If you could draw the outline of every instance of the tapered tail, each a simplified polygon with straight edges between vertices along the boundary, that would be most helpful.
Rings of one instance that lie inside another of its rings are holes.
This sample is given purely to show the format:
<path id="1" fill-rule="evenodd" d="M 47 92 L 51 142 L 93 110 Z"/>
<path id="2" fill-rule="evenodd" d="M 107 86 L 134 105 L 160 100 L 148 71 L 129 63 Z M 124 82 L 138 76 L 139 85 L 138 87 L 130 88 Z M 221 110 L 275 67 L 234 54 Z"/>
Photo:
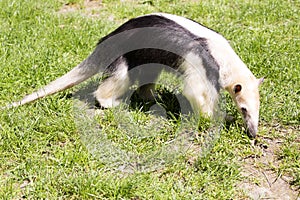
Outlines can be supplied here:
<path id="1" fill-rule="evenodd" d="M 68 88 L 70 88 L 84 81 L 97 73 L 98 73 L 99 69 L 94 65 L 89 66 L 88 59 L 84 61 L 67 73 L 59 78 L 49 83 L 49 84 L 35 92 L 26 96 L 21 100 L 16 102 L 14 102 L 7 106 L 7 108 L 15 107 L 29 103 L 49 95 L 59 92 Z"/>

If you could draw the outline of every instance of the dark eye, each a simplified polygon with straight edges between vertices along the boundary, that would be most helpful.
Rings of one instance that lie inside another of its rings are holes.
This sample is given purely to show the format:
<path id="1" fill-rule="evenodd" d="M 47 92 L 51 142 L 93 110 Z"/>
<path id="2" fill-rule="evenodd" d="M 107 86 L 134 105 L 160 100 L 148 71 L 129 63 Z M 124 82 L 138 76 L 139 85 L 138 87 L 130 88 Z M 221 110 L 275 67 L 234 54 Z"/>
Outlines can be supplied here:
<path id="1" fill-rule="evenodd" d="M 246 115 L 247 113 L 247 109 L 243 107 L 241 109 L 243 115 Z"/>

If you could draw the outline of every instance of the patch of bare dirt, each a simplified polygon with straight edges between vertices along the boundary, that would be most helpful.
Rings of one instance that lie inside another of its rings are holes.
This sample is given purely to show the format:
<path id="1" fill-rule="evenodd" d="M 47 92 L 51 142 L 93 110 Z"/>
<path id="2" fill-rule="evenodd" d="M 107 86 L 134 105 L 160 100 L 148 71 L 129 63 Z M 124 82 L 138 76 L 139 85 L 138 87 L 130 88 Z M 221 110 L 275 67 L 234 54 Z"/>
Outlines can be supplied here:
<path id="1" fill-rule="evenodd" d="M 73 4 L 66 4 L 57 12 L 62 14 L 67 13 L 68 13 L 80 11 L 80 13 L 89 17 L 99 17 L 99 11 L 103 8 L 102 1 L 100 0 L 84 0 L 84 2 L 83 3 Z"/>
<path id="2" fill-rule="evenodd" d="M 267 199 L 290 200 L 300 200 L 300 191 L 295 188 L 292 188 L 290 184 L 291 178 L 285 175 L 274 172 L 274 168 L 278 167 L 280 162 L 276 156 L 276 152 L 278 152 L 283 141 L 281 139 L 277 139 L 263 138 L 263 141 L 268 145 L 261 145 L 260 147 L 262 152 L 262 156 L 256 156 L 245 158 L 243 161 L 243 166 L 242 175 L 247 178 L 239 186 L 245 195 L 245 199 Z"/>

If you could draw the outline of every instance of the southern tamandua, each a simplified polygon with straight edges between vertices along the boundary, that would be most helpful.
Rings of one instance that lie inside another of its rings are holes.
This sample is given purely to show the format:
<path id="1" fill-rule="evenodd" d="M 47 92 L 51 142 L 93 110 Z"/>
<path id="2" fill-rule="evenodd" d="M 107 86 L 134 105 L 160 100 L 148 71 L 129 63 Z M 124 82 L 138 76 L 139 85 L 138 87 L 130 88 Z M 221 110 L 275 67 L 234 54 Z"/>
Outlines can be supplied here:
<path id="1" fill-rule="evenodd" d="M 219 95 L 220 89 L 224 89 L 229 92 L 243 118 L 250 136 L 255 137 L 258 129 L 259 111 L 260 104 L 258 87 L 262 83 L 263 79 L 256 79 L 255 77 L 238 56 L 224 37 L 212 30 L 203 26 L 198 23 L 186 18 L 169 14 L 161 13 L 154 13 L 135 18 L 128 21 L 111 33 L 100 40 L 94 52 L 85 60 L 66 74 L 50 83 L 43 88 L 33 93 L 26 96 L 20 101 L 12 103 L 9 107 L 14 107 L 25 104 L 46 96 L 63 90 L 78 84 L 96 74 L 103 71 L 107 77 L 100 85 L 94 94 L 99 103 L 104 107 L 110 107 L 118 104 L 118 100 L 127 89 L 130 79 L 135 77 L 129 77 L 128 72 L 133 69 L 146 64 L 155 63 L 169 66 L 183 74 L 185 86 L 183 93 L 190 102 L 193 108 L 208 116 L 212 116 L 215 105 Z M 153 82 L 157 75 L 150 75 Z"/>

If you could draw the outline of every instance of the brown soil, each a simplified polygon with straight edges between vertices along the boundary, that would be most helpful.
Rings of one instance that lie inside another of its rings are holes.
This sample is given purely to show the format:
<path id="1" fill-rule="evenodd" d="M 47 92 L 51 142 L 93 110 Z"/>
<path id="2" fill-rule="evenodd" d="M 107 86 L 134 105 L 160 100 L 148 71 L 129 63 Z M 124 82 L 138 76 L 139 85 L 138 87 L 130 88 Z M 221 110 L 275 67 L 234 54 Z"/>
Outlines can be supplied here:
<path id="1" fill-rule="evenodd" d="M 100 0 L 83 0 L 85 1 L 81 4 L 66 4 L 60 9 L 58 13 L 64 14 L 65 13 L 69 13 L 79 11 L 82 13 L 80 14 L 90 17 L 99 17 L 99 10 L 101 10 L 103 6 L 102 5 L 102 1 Z"/>
<path id="2" fill-rule="evenodd" d="M 267 199 L 290 200 L 300 200 L 300 191 L 290 185 L 291 177 L 278 173 L 274 171 L 279 165 L 280 162 L 275 154 L 279 151 L 282 140 L 278 139 L 262 138 L 267 145 L 260 146 L 262 152 L 262 156 L 256 156 L 245 158 L 242 162 L 242 175 L 247 178 L 238 186 L 243 191 L 244 195 L 243 198 L 248 199 Z"/>

